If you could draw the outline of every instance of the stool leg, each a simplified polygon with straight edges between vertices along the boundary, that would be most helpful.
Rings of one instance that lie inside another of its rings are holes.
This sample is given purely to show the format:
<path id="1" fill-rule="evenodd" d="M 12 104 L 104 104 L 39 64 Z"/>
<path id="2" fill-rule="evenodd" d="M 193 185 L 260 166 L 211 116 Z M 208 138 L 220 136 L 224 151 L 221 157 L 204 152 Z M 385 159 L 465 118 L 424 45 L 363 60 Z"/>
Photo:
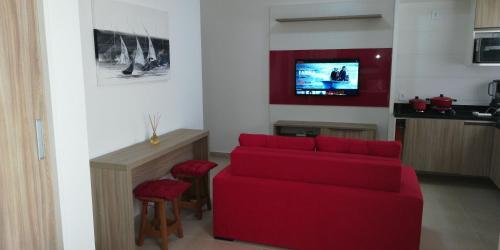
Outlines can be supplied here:
<path id="1" fill-rule="evenodd" d="M 164 250 L 168 250 L 168 237 L 167 220 L 165 208 L 165 202 L 157 202 L 159 207 L 160 226 L 161 244 L 161 249 Z"/>
<path id="2" fill-rule="evenodd" d="M 160 210 L 159 203 L 156 203 L 155 201 L 154 208 L 155 209 L 154 218 L 152 224 L 153 228 L 157 230 L 159 230 L 161 220 L 160 219 Z"/>
<path id="3" fill-rule="evenodd" d="M 193 193 L 193 189 L 191 188 L 182 194 L 181 200 L 190 201 L 194 195 Z M 177 177 L 177 181 L 178 180 L 183 182 L 192 183 L 192 179 L 191 178 L 183 177 Z"/>
<path id="4" fill-rule="evenodd" d="M 179 198 L 177 198 L 172 201 L 173 207 L 173 211 L 175 223 L 177 224 L 177 234 L 178 238 L 182 238 L 184 237 L 182 224 L 181 222 L 179 204 Z"/>
<path id="5" fill-rule="evenodd" d="M 196 217 L 200 220 L 202 220 L 202 207 L 203 205 L 201 197 L 201 177 L 198 177 L 194 179 L 195 188 L 196 202 Z"/>
<path id="6" fill-rule="evenodd" d="M 210 212 L 212 209 L 212 207 L 210 195 L 210 173 L 207 173 L 206 178 L 205 176 L 206 188 L 207 205 L 207 208 Z"/>
<path id="7" fill-rule="evenodd" d="M 139 233 L 139 236 L 136 242 L 136 243 L 138 246 L 142 246 L 144 243 L 145 233 L 147 220 L 148 206 L 148 202 L 144 202 L 146 201 L 142 202 L 141 221 Z"/>

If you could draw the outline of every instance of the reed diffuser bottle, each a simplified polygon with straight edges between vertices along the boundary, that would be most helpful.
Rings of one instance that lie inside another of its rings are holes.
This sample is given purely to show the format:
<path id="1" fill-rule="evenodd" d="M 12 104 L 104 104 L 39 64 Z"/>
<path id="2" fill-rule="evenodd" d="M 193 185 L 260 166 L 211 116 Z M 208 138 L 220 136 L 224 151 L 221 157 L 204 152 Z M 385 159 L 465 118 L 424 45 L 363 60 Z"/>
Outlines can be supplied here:
<path id="1" fill-rule="evenodd" d="M 159 138 L 157 134 L 157 130 L 161 116 L 162 115 L 157 114 L 152 116 L 149 114 L 148 114 L 151 127 L 152 127 L 153 134 L 150 139 L 150 143 L 154 145 L 156 145 L 160 143 L 160 142 Z"/>

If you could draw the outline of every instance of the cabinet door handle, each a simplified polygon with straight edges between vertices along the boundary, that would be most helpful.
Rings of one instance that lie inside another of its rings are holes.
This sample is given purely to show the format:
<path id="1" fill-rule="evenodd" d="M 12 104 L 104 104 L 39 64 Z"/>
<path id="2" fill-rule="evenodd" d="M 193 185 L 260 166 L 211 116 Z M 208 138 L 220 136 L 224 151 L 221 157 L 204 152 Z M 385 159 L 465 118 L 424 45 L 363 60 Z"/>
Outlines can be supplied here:
<path id="1" fill-rule="evenodd" d="M 464 125 L 482 126 L 493 126 L 491 127 L 495 126 L 495 123 L 489 122 L 464 122 Z"/>
<path id="2" fill-rule="evenodd" d="M 42 120 L 38 119 L 36 119 L 35 122 L 36 137 L 37 143 L 37 147 L 38 159 L 40 160 L 44 160 L 45 158 L 45 150 L 44 137 L 43 124 Z"/>

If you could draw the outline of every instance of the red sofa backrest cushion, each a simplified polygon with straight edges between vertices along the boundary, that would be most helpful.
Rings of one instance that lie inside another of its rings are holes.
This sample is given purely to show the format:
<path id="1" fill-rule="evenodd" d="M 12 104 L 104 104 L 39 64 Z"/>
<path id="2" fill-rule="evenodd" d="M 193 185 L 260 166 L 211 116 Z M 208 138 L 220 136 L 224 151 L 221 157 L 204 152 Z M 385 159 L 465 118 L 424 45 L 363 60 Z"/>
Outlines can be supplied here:
<path id="1" fill-rule="evenodd" d="M 401 154 L 401 144 L 396 141 L 371 141 L 351 139 L 333 137 L 319 136 L 315 138 L 316 142 L 316 146 L 318 151 L 324 152 L 341 153 L 354 154 L 358 154 L 376 156 L 394 158 L 399 159 Z"/>
<path id="2" fill-rule="evenodd" d="M 315 150 L 315 142 L 313 138 L 290 137 L 278 136 L 265 135 L 249 134 L 241 134 L 239 138 L 240 146 L 255 147 L 272 148 L 279 149 L 283 149 L 304 150 L 311 151 Z"/>
<path id="3" fill-rule="evenodd" d="M 296 181 L 311 183 L 363 188 L 386 191 L 399 192 L 401 180 L 401 161 L 395 159 L 378 161 L 359 158 L 353 159 L 339 158 L 334 155 L 320 154 L 313 152 L 290 150 L 276 150 L 245 147 L 237 147 L 231 154 L 231 171 L 232 175 L 281 180 Z"/>

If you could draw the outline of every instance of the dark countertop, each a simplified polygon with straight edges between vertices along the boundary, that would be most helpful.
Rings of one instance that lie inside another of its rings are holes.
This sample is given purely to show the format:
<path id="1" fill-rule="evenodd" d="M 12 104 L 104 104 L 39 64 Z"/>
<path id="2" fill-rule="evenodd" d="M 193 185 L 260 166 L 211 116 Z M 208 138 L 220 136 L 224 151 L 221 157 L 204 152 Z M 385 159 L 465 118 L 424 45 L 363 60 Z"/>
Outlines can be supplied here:
<path id="1" fill-rule="evenodd" d="M 490 118 L 480 118 L 473 116 L 472 112 L 485 112 L 489 106 L 460 105 L 454 105 L 453 108 L 455 111 L 455 113 L 451 112 L 447 112 L 444 114 L 429 108 L 424 112 L 417 112 L 412 108 L 410 104 L 404 103 L 394 103 L 394 117 L 399 118 L 417 118 L 440 119 L 462 120 L 473 121 L 482 121 L 497 122 L 496 127 L 500 129 L 500 117 Z"/>

